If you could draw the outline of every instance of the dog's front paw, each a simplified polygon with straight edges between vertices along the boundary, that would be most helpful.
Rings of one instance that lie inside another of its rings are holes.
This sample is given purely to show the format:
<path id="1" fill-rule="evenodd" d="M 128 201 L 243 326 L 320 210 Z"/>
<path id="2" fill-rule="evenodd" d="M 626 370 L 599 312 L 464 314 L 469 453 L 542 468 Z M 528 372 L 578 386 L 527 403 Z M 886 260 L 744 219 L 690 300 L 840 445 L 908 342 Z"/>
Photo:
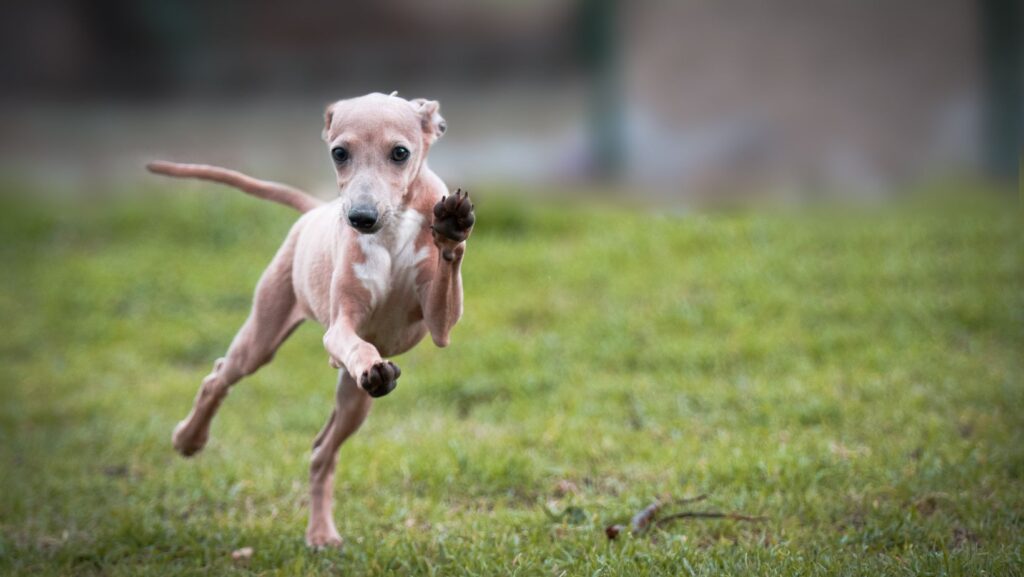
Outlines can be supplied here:
<path id="1" fill-rule="evenodd" d="M 397 380 L 401 374 L 399 367 L 393 363 L 385 360 L 375 364 L 361 374 L 359 381 L 359 386 L 365 390 L 371 397 L 377 398 L 386 395 L 394 390 L 397 385 Z"/>
<path id="2" fill-rule="evenodd" d="M 460 243 L 468 238 L 475 222 L 474 208 L 469 198 L 469 193 L 458 189 L 456 192 L 443 198 L 433 207 L 434 219 L 432 227 L 435 242 L 441 249 L 450 249 L 452 244 Z"/>

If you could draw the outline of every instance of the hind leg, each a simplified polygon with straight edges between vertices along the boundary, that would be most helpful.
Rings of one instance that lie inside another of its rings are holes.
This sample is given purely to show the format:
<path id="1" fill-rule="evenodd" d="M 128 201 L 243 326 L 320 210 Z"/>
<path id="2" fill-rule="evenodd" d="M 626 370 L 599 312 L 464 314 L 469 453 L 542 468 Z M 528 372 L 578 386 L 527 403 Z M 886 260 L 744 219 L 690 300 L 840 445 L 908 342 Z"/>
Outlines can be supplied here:
<path id="1" fill-rule="evenodd" d="M 307 544 L 312 547 L 341 546 L 342 540 L 335 526 L 332 515 L 334 476 L 340 445 L 350 436 L 357 431 L 365 419 L 372 405 L 372 399 L 368 393 L 360 388 L 348 372 L 342 369 L 339 379 L 334 409 L 326 425 L 314 441 L 312 458 L 310 466 L 310 516 L 306 534 Z"/>
<path id="2" fill-rule="evenodd" d="M 251 313 L 233 340 L 226 355 L 214 363 L 213 371 L 203 379 L 189 415 L 177 425 L 172 436 L 174 448 L 184 456 L 190 456 L 201 450 L 207 442 L 210 423 L 231 386 L 271 360 L 276 350 L 304 318 L 297 306 L 291 279 L 292 253 L 290 243 L 286 243 L 271 262 L 258 283 Z"/>

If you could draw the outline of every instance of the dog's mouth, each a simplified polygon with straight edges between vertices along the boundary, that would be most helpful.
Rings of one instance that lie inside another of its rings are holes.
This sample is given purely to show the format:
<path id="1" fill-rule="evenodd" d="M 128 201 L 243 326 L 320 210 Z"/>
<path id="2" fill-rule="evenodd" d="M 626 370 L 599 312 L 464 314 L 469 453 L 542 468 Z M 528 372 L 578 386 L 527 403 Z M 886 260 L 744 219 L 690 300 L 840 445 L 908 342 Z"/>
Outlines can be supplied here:
<path id="1" fill-rule="evenodd" d="M 377 232 L 382 228 L 382 224 L 379 222 L 369 226 L 362 226 L 349 222 L 349 225 L 359 233 L 368 235 L 373 234 Z"/>

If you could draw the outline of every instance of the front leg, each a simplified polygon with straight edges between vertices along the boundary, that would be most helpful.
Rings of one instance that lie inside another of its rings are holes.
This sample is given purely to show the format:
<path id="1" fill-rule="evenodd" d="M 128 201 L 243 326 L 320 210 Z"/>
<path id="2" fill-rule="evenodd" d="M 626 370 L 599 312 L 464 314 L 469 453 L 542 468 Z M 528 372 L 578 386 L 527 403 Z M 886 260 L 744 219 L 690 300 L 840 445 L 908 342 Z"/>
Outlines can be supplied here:
<path id="1" fill-rule="evenodd" d="M 350 284 L 342 278 L 334 281 L 336 289 L 332 289 L 332 301 L 336 296 L 345 295 L 332 303 L 332 321 L 323 339 L 323 343 L 328 353 L 331 366 L 347 371 L 355 383 L 372 397 L 381 397 L 395 390 L 401 371 L 395 364 L 381 358 L 375 346 L 359 337 L 356 330 L 368 313 L 369 296 L 362 300 Z"/>
<path id="2" fill-rule="evenodd" d="M 458 190 L 453 194 L 445 197 L 433 207 L 434 221 L 431 227 L 434 243 L 438 250 L 437 258 L 426 261 L 425 265 L 433 268 L 428 275 L 428 280 L 422 295 L 422 306 L 425 322 L 435 344 L 440 347 L 446 347 L 450 341 L 450 331 L 461 317 L 463 308 L 463 296 L 461 276 L 461 265 L 469 235 L 475 222 L 475 214 L 468 193 Z"/>

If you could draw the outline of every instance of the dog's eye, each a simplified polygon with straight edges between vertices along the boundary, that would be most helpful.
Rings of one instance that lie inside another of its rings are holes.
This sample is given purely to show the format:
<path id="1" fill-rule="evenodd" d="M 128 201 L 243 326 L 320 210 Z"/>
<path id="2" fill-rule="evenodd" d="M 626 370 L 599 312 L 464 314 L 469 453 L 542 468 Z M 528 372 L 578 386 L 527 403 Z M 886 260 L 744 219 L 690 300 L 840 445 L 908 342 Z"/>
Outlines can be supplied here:
<path id="1" fill-rule="evenodd" d="M 410 151 L 406 148 L 402 146 L 397 146 L 392 149 L 390 156 L 391 160 L 395 162 L 403 162 L 408 159 L 410 155 Z"/>
<path id="2" fill-rule="evenodd" d="M 343 163 L 349 159 L 349 154 L 346 148 L 340 147 L 336 147 L 331 150 L 331 155 L 333 159 L 336 163 Z"/>

